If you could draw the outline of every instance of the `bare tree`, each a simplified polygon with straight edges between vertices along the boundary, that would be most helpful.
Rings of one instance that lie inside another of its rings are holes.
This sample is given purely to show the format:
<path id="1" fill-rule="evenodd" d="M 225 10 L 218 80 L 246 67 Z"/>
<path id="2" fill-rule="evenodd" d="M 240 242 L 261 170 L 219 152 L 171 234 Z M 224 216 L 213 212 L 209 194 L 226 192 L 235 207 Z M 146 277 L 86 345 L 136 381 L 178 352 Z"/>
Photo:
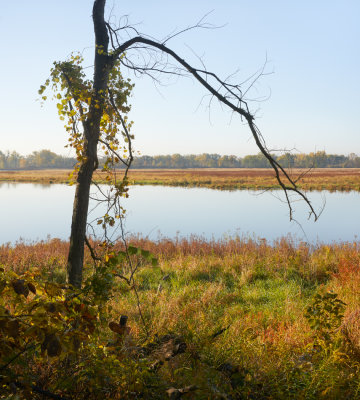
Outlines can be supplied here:
<path id="1" fill-rule="evenodd" d="M 90 83 L 89 94 L 91 98 L 88 111 L 81 118 L 83 129 L 83 145 L 78 170 L 71 228 L 70 245 L 68 260 L 68 282 L 75 287 L 81 287 L 84 249 L 90 190 L 94 170 L 98 167 L 97 154 L 98 145 L 101 141 L 101 121 L 106 105 L 105 92 L 115 111 L 120 112 L 113 102 L 111 92 L 109 92 L 109 77 L 114 67 L 120 62 L 122 66 L 130 69 L 137 74 L 148 74 L 154 79 L 158 79 L 163 74 L 190 75 L 201 84 L 212 97 L 216 99 L 247 123 L 257 146 L 273 168 L 278 183 L 284 192 L 290 213 L 290 219 L 294 218 L 290 195 L 294 193 L 307 203 L 310 213 L 316 220 L 318 216 L 308 198 L 297 186 L 296 182 L 270 153 L 266 146 L 259 129 L 256 125 L 254 116 L 250 111 L 245 96 L 246 92 L 240 84 L 234 84 L 207 70 L 203 64 L 201 68 L 193 67 L 177 53 L 168 47 L 169 40 L 184 31 L 177 32 L 159 41 L 142 34 L 134 27 L 129 25 L 126 20 L 120 27 L 105 21 L 104 12 L 106 0 L 95 0 L 93 6 L 93 20 L 95 35 L 95 53 L 93 81 Z M 207 27 L 202 19 L 198 24 L 186 29 Z M 74 96 L 77 96 L 72 83 L 68 82 Z M 126 124 L 119 115 L 121 123 L 126 131 Z M 126 162 L 127 169 L 130 165 L 132 158 Z"/>

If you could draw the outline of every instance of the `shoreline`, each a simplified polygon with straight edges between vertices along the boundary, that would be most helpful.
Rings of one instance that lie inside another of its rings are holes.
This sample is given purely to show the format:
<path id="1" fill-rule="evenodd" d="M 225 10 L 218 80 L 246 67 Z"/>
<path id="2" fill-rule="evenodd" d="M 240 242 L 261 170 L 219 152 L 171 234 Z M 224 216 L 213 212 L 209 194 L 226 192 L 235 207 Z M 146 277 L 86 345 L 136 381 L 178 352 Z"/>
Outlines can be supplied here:
<path id="1" fill-rule="evenodd" d="M 202 169 L 135 169 L 129 171 L 129 179 L 130 185 L 155 185 L 185 187 L 202 187 L 216 189 L 230 190 L 251 189 L 255 190 L 274 189 L 281 189 L 277 183 L 272 169 L 238 169 L 232 168 L 226 169 L 204 168 Z M 318 168 L 310 171 L 297 181 L 299 188 L 303 190 L 360 191 L 360 169 L 350 168 Z M 0 182 L 53 184 L 55 183 L 66 184 L 71 170 L 52 169 L 44 170 L 26 170 L 0 171 Z M 106 184 L 105 173 L 101 171 L 94 171 L 94 181 L 99 184 Z M 307 170 L 301 169 L 295 169 L 290 172 L 295 179 Z M 120 180 L 124 170 L 118 170 Z"/>

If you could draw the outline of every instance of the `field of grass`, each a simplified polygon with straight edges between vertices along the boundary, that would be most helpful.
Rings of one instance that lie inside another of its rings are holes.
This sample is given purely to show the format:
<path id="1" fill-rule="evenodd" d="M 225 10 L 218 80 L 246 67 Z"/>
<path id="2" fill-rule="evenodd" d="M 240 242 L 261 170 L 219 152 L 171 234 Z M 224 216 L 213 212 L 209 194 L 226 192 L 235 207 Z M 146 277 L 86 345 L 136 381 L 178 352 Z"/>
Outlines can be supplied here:
<path id="1" fill-rule="evenodd" d="M 131 184 L 146 185 L 160 185 L 190 187 L 205 187 L 209 188 L 230 190 L 237 189 L 274 189 L 279 187 L 274 176 L 274 172 L 270 169 L 189 169 L 181 170 L 159 169 L 153 169 L 151 170 L 130 170 L 129 176 Z M 297 182 L 302 190 L 312 190 L 349 191 L 351 190 L 360 191 L 360 169 L 313 169 Z M 62 183 L 67 183 L 70 171 L 66 170 L 33 170 L 29 171 L 0 171 L 0 181 L 17 182 Z M 105 174 L 97 170 L 94 175 L 94 179 L 99 183 L 106 183 Z M 290 174 L 294 177 L 298 176 L 304 172 L 304 170 L 292 170 Z M 118 176 L 121 178 L 121 171 Z"/>
<path id="2" fill-rule="evenodd" d="M 128 376 L 123 384 L 127 391 L 123 396 L 113 394 L 108 398 L 168 398 L 165 391 L 170 387 L 180 388 L 196 384 L 196 390 L 184 395 L 184 399 L 352 399 L 360 398 L 360 242 L 353 243 L 311 246 L 304 243 L 295 244 L 289 239 L 281 239 L 271 247 L 265 240 L 235 239 L 208 242 L 202 239 L 149 241 L 135 238 L 130 242 L 135 246 L 148 250 L 158 258 L 158 266 L 151 266 L 145 263 L 139 269 L 135 279 L 143 315 L 151 342 L 167 335 L 181 338 L 186 344 L 186 351 L 162 362 L 143 386 Z M 55 282 L 65 282 L 65 268 L 68 243 L 55 239 L 48 242 L 0 246 L 0 266 L 21 273 L 35 268 Z M 119 278 L 111 303 L 114 320 L 126 313 L 131 332 L 132 345 L 143 345 L 145 339 L 144 326 L 139 314 L 135 293 Z M 336 293 L 337 298 L 346 303 L 344 316 L 336 314 L 329 299 L 320 297 L 323 313 L 319 314 L 313 296 Z M 43 371 L 41 378 L 45 387 L 51 387 L 56 376 L 49 365 L 47 371 Z M 98 398 L 95 394 L 87 393 L 84 398 Z M 87 264 L 91 263 L 87 253 Z M 110 330 L 104 334 L 112 335 Z"/>

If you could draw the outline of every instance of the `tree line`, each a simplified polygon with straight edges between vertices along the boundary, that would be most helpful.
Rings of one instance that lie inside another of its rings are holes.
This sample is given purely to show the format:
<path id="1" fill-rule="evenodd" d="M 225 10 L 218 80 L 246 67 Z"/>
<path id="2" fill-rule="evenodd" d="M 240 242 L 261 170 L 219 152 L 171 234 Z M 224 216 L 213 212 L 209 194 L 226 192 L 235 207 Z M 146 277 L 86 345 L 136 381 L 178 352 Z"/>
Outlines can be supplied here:
<path id="1" fill-rule="evenodd" d="M 132 166 L 135 169 L 167 168 L 172 169 L 199 168 L 271 168 L 269 161 L 260 153 L 256 155 L 249 155 L 242 157 L 238 157 L 234 155 L 204 154 L 179 155 L 181 154 L 150 156 L 146 155 L 135 157 Z M 54 168 L 63 169 L 71 169 L 76 163 L 76 158 L 59 155 L 49 150 L 43 150 L 39 151 L 35 151 L 29 155 L 24 156 L 14 151 L 0 151 L 0 169 L 9 169 L 13 170 Z M 278 156 L 272 155 L 282 167 L 303 168 L 360 168 L 360 156 L 350 152 L 349 156 L 333 154 L 328 154 L 324 151 L 320 151 L 307 154 L 300 153 L 296 154 L 286 153 Z M 99 158 L 100 166 L 104 164 L 105 159 Z"/>

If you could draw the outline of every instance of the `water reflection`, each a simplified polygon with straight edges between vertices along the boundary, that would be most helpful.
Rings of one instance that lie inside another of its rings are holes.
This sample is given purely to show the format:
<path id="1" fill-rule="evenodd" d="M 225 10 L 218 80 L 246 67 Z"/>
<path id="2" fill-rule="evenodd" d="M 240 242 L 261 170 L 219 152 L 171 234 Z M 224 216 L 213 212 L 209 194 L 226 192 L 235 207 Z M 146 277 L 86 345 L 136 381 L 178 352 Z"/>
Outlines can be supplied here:
<path id="1" fill-rule="evenodd" d="M 300 240 L 314 242 L 350 241 L 356 240 L 359 231 L 360 209 L 360 194 L 356 192 L 310 192 L 310 198 L 315 206 L 321 207 L 323 195 L 326 195 L 326 207 L 318 222 L 308 221 L 305 204 L 297 203 L 295 216 L 302 227 L 293 222 L 289 222 L 287 206 L 275 197 L 282 196 L 282 192 L 267 192 L 260 194 L 255 191 L 220 191 L 201 188 L 181 188 L 154 186 L 135 186 L 130 189 L 130 198 L 124 201 L 124 206 L 127 210 L 126 231 L 130 233 L 139 233 L 152 239 L 156 239 L 161 235 L 170 237 L 195 235 L 201 235 L 207 238 L 219 238 L 224 236 L 247 235 L 264 238 L 270 241 L 290 233 Z M 27 240 L 39 240 L 46 239 L 48 235 L 65 239 L 69 237 L 74 187 L 56 184 L 0 183 L 1 205 L 1 220 L 0 243 L 14 242 L 20 238 Z"/>

